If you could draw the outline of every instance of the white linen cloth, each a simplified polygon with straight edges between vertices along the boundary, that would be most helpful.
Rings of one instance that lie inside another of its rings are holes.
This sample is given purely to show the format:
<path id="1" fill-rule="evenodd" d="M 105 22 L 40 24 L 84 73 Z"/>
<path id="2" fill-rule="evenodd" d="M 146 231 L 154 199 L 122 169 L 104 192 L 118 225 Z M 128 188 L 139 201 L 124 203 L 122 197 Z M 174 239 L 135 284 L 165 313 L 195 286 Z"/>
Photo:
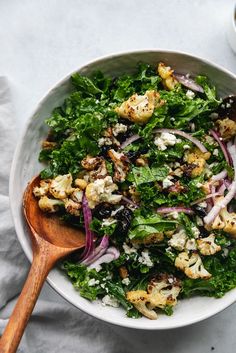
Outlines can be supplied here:
<path id="1" fill-rule="evenodd" d="M 19 353 L 103 353 L 141 353 L 145 352 L 154 353 L 196 353 L 203 352 L 201 346 L 205 348 L 204 352 L 219 352 L 232 353 L 235 349 L 236 304 L 216 316 L 203 322 L 184 328 L 173 330 L 157 332 L 137 331 L 106 324 L 85 314 L 65 301 L 46 285 L 47 293 L 40 296 L 18 350 Z M 15 134 L 13 114 L 7 82 L 5 78 L 0 77 L 0 197 L 0 334 L 1 334 L 13 309 L 26 276 L 29 264 L 17 240 L 9 208 L 8 187 L 9 173 L 15 139 Z"/>

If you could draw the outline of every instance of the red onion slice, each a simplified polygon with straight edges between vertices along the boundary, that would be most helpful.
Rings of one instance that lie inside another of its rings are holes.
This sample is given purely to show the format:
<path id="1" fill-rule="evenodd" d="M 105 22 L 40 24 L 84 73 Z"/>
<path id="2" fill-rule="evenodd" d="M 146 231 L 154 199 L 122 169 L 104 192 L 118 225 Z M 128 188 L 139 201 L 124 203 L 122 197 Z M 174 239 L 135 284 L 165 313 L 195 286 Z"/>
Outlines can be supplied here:
<path id="1" fill-rule="evenodd" d="M 162 129 L 155 129 L 154 128 L 153 133 L 160 133 L 164 132 L 173 134 L 178 135 L 189 140 L 199 148 L 201 152 L 205 153 L 208 152 L 208 151 L 202 143 L 197 139 L 191 136 L 191 135 L 180 130 L 170 129 L 160 128 Z"/>
<path id="2" fill-rule="evenodd" d="M 227 172 L 228 171 L 224 170 L 222 171 L 218 174 L 217 175 L 213 175 L 211 178 L 211 181 L 215 182 L 221 180 L 225 179 L 227 176 Z"/>
<path id="3" fill-rule="evenodd" d="M 81 263 L 85 265 L 89 265 L 95 261 L 103 255 L 107 250 L 109 243 L 109 237 L 105 235 L 102 239 L 99 245 L 84 259 Z"/>
<path id="4" fill-rule="evenodd" d="M 98 270 L 102 267 L 99 266 L 104 263 L 110 263 L 110 262 L 115 260 L 119 258 L 120 254 L 119 250 L 114 247 L 109 247 L 107 250 L 107 252 L 95 261 L 89 265 L 89 268 L 92 269 L 94 268 Z"/>
<path id="5" fill-rule="evenodd" d="M 210 129 L 212 130 L 209 130 L 209 132 L 214 138 L 218 143 L 221 149 L 228 164 L 231 165 L 231 159 L 229 153 L 225 144 L 220 138 L 219 134 L 214 130 Z"/>
<path id="6" fill-rule="evenodd" d="M 126 139 L 120 146 L 121 149 L 123 149 L 132 143 L 141 138 L 139 135 L 136 134 Z"/>
<path id="7" fill-rule="evenodd" d="M 206 217 L 204 217 L 204 220 L 205 224 L 209 224 L 212 223 L 221 210 L 222 208 L 226 207 L 231 200 L 232 200 L 235 195 L 236 191 L 236 148 L 233 144 L 232 146 L 229 146 L 228 151 L 232 160 L 234 169 L 234 179 L 229 189 L 229 191 L 226 196 L 221 199 L 218 203 L 216 203 Z"/>
<path id="8" fill-rule="evenodd" d="M 90 230 L 89 226 L 92 220 L 92 213 L 88 205 L 88 202 L 84 194 L 83 196 L 82 203 L 83 214 L 84 218 L 84 222 L 86 237 L 86 242 L 84 250 L 81 256 L 80 260 L 85 260 L 90 254 L 94 249 L 94 233 Z"/>
<path id="9" fill-rule="evenodd" d="M 192 90 L 197 92 L 204 93 L 204 89 L 192 79 L 190 78 L 185 75 L 179 73 L 175 73 L 174 75 L 177 80 L 178 81 L 184 86 Z"/>
<path id="10" fill-rule="evenodd" d="M 156 212 L 160 214 L 167 214 L 173 212 L 182 212 L 186 214 L 189 214 L 190 215 L 194 213 L 192 209 L 191 208 L 179 207 L 161 207 L 157 209 Z"/>
<path id="11" fill-rule="evenodd" d="M 217 196 L 221 196 L 220 195 L 217 191 L 216 193 L 211 193 L 202 198 L 201 198 L 197 200 L 196 200 L 190 204 L 192 206 L 196 204 L 200 203 L 206 200 L 213 198 Z"/>

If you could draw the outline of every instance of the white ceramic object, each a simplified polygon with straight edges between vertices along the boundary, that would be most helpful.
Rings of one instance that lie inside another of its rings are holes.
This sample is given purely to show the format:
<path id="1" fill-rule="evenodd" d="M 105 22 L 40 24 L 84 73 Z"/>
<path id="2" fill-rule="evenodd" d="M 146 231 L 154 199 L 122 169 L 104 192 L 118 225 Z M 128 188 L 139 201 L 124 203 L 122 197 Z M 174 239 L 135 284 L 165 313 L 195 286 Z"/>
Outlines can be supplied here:
<path id="1" fill-rule="evenodd" d="M 236 5 L 234 5 L 231 12 L 230 11 L 230 16 L 229 21 L 227 25 L 227 35 L 228 41 L 233 51 L 236 53 Z"/>
<path id="2" fill-rule="evenodd" d="M 28 231 L 22 213 L 22 195 L 28 181 L 42 169 L 42 165 L 38 161 L 41 141 L 46 137 L 48 129 L 44 122 L 54 108 L 62 103 L 71 90 L 70 77 L 72 73 L 55 85 L 42 99 L 29 119 L 14 155 L 10 179 L 10 200 L 12 213 L 18 238 L 27 257 L 31 260 L 32 256 L 30 240 L 27 234 Z M 137 319 L 127 318 L 122 308 L 105 307 L 101 305 L 100 301 L 92 302 L 80 297 L 79 293 L 75 290 L 66 275 L 59 268 L 54 268 L 50 273 L 47 279 L 48 283 L 60 294 L 71 303 L 88 314 L 112 324 L 139 329 L 157 330 L 175 328 L 188 325 L 208 318 L 224 309 L 236 301 L 236 289 L 229 292 L 221 299 L 202 297 L 196 297 L 180 301 L 171 317 L 161 314 L 157 320 L 152 321 L 145 318 Z M 95 70 L 99 69 L 108 75 L 116 76 L 134 71 L 138 62 L 145 62 L 154 65 L 160 61 L 164 62 L 174 68 L 176 72 L 207 75 L 212 83 L 216 86 L 218 94 L 222 97 L 236 93 L 236 76 L 224 69 L 208 61 L 184 53 L 158 50 L 146 50 L 112 55 L 95 60 L 82 67 L 77 71 L 84 75 L 88 75 Z"/>

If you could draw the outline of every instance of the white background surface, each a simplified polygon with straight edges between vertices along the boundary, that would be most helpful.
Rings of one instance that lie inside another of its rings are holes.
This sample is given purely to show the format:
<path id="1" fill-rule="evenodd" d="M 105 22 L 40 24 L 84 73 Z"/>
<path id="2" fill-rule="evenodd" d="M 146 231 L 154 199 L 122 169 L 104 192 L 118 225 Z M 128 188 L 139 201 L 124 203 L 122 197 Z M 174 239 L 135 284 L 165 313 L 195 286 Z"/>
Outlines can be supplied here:
<path id="1" fill-rule="evenodd" d="M 15 117 L 19 132 L 29 115 L 42 95 L 58 80 L 87 61 L 112 52 L 136 49 L 153 48 L 172 49 L 181 50 L 201 56 L 225 67 L 236 73 L 236 57 L 229 46 L 226 37 L 226 30 L 235 0 L 113 0 L 10 0 L 0 0 L 0 75 L 7 75 L 11 84 L 15 107 Z M 141 351 L 167 353 L 200 353 L 211 352 L 214 346 L 214 352 L 230 353 L 235 351 L 236 304 L 222 313 L 206 321 L 190 327 L 176 330 L 160 332 L 142 332 L 112 327 L 124 340 L 129 340 L 136 353 Z M 45 299 L 64 301 L 46 286 L 42 294 Z"/>

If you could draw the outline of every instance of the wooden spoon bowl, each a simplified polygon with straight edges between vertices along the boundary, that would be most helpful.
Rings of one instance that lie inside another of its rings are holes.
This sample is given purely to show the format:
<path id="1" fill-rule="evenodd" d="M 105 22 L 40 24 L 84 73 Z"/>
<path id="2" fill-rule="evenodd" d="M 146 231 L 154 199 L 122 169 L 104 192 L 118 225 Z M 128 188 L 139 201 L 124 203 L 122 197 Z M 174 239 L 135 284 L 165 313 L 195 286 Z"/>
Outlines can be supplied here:
<path id="1" fill-rule="evenodd" d="M 40 210 L 37 199 L 33 196 L 33 188 L 38 185 L 41 177 L 37 176 L 29 183 L 24 193 L 23 202 L 23 209 L 26 220 L 29 226 L 32 244 L 33 260 L 27 279 L 11 316 L 4 332 L 0 340 L 0 353 L 14 353 L 17 349 L 26 326 L 37 300 L 44 282 L 49 272 L 58 260 L 85 246 L 85 234 L 76 228 L 63 223 L 58 216 L 46 214 Z"/>

